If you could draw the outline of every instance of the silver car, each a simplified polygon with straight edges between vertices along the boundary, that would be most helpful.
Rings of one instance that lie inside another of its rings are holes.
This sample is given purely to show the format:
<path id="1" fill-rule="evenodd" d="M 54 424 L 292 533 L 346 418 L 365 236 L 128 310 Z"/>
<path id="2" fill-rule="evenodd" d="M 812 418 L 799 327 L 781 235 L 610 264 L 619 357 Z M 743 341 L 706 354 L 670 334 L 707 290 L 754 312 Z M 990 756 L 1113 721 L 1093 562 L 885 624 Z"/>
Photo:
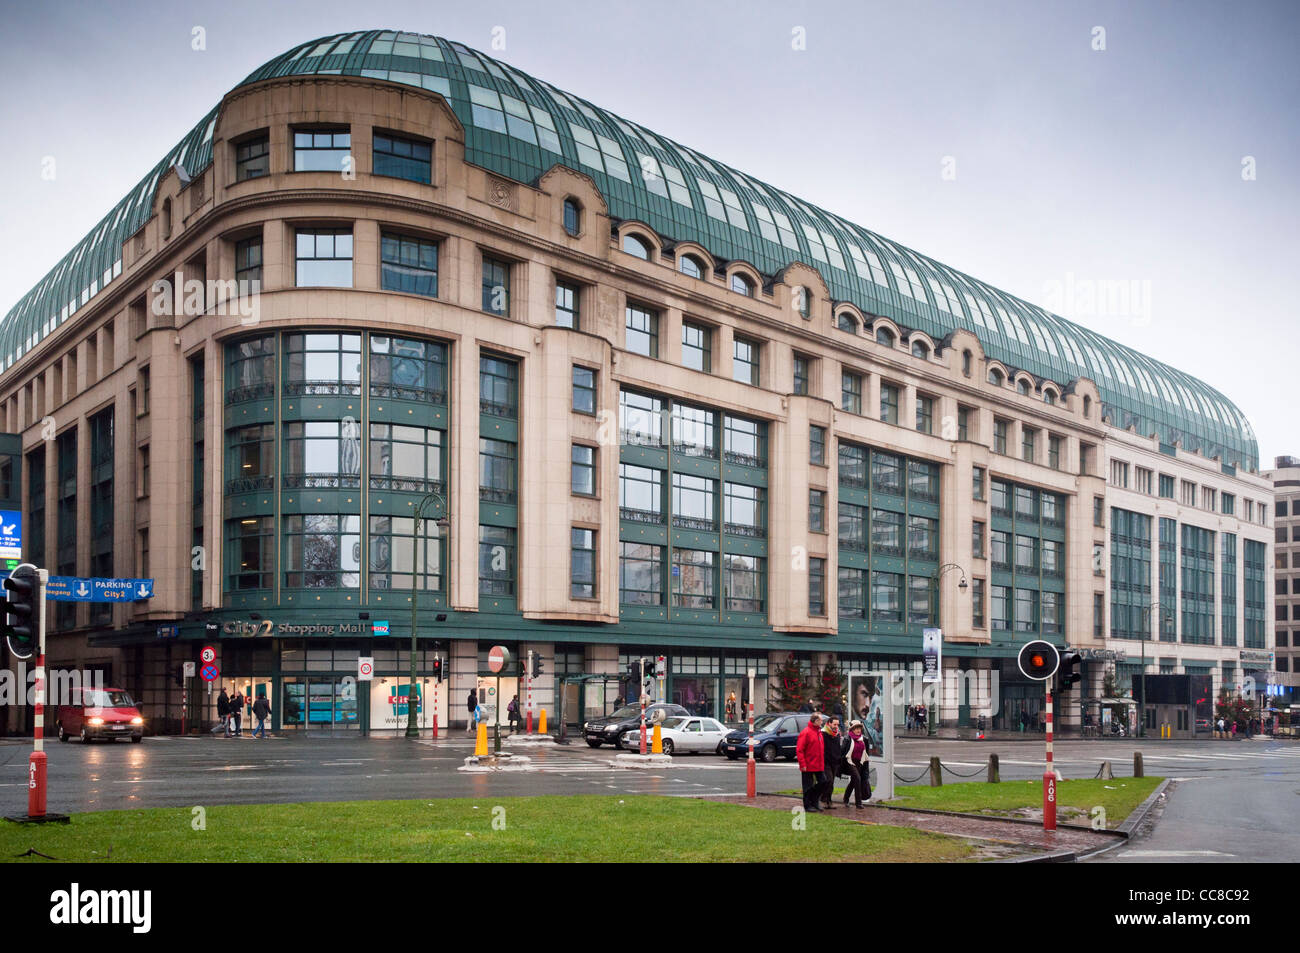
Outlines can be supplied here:
<path id="1" fill-rule="evenodd" d="M 723 724 L 712 718 L 701 716 L 677 716 L 665 719 L 661 724 L 661 733 L 663 753 L 671 755 L 677 752 L 695 752 L 720 753 L 723 739 L 728 730 Z M 622 740 L 623 746 L 630 749 L 639 749 L 640 733 L 638 728 L 624 733 Z M 647 725 L 647 750 L 649 750 L 652 728 Z"/>

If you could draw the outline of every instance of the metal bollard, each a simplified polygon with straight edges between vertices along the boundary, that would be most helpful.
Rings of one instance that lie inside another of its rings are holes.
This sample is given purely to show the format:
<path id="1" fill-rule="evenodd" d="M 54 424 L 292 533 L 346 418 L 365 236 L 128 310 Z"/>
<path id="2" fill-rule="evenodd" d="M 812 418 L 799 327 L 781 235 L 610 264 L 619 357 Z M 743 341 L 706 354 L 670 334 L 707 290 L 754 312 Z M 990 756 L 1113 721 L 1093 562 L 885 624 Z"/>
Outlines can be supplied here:
<path id="1" fill-rule="evenodd" d="M 999 756 L 995 753 L 990 753 L 988 763 L 988 774 L 987 779 L 988 783 L 1000 783 Z"/>
<path id="2" fill-rule="evenodd" d="M 1140 778 L 1144 777 L 1143 762 L 1143 757 L 1141 752 L 1134 752 L 1133 763 L 1133 776 L 1136 778 Z"/>
<path id="3" fill-rule="evenodd" d="M 942 770 L 939 757 L 935 756 L 930 758 L 930 786 L 935 787 L 942 786 Z"/>

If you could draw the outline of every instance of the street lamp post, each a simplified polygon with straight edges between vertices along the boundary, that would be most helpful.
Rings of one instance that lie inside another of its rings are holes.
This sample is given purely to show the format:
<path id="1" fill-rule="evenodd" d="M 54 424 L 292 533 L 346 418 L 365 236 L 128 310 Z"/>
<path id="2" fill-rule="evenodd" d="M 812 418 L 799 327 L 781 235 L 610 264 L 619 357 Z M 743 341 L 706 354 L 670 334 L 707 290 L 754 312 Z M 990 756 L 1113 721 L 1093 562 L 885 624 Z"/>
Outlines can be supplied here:
<path id="1" fill-rule="evenodd" d="M 410 657 L 410 687 L 408 691 L 408 718 L 405 736 L 409 738 L 418 738 L 420 733 L 418 723 L 416 687 L 417 678 L 418 628 L 418 594 L 421 584 L 419 569 L 419 553 L 422 547 L 422 528 L 426 507 L 441 505 L 445 513 L 446 505 L 445 497 L 435 491 L 427 494 L 416 507 L 414 522 L 411 606 Z M 434 525 L 440 529 L 447 524 L 445 516 L 438 519 Z"/>
<path id="2" fill-rule="evenodd" d="M 968 587 L 965 570 L 959 564 L 953 563 L 947 563 L 942 565 L 937 569 L 934 577 L 935 583 L 935 595 L 937 603 L 939 583 L 945 573 L 954 570 L 960 573 L 959 590 L 964 594 Z M 927 736 L 932 737 L 937 734 L 937 715 L 938 699 L 934 698 L 934 703 L 927 706 L 928 717 L 927 722 Z"/>

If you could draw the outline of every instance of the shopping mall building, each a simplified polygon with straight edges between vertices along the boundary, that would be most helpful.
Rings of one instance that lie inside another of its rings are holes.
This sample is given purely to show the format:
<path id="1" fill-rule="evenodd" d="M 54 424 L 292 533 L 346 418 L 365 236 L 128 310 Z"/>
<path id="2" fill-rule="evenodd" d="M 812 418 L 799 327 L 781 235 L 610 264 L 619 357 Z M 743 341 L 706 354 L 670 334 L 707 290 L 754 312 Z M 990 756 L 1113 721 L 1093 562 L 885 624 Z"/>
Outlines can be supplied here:
<path id="1" fill-rule="evenodd" d="M 50 602 L 51 666 L 96 669 L 137 695 L 156 730 L 174 730 L 182 717 L 178 666 L 214 644 L 224 684 L 269 692 L 279 730 L 382 730 L 404 711 L 413 590 L 418 590 L 419 670 L 429 678 L 436 650 L 449 660 L 437 707 L 455 723 L 495 644 L 546 657 L 533 702 L 572 721 L 612 705 L 632 659 L 666 657 L 664 694 L 716 714 L 753 668 L 760 712 L 778 667 L 792 656 L 805 671 L 907 669 L 920 661 L 923 627 L 943 628 L 944 723 L 1013 723 L 1023 705 L 1036 712 L 1042 690 L 1015 671 L 1016 647 L 1037 636 L 1084 650 L 1086 680 L 1064 703 L 1066 722 L 1078 722 L 1083 699 L 1125 689 L 1137 670 L 1212 673 L 1217 686 L 1270 666 L 1272 498 L 1247 421 L 1215 388 L 453 41 L 371 31 L 306 42 L 260 67 L 232 89 L 6 316 L 0 328 L 0 429 L 22 438 L 8 478 L 21 481 L 25 558 L 57 575 L 155 578 L 154 598 L 129 604 Z M 211 699 L 190 679 L 190 725 Z M 377 680 L 357 683 L 358 657 L 374 657 Z"/>

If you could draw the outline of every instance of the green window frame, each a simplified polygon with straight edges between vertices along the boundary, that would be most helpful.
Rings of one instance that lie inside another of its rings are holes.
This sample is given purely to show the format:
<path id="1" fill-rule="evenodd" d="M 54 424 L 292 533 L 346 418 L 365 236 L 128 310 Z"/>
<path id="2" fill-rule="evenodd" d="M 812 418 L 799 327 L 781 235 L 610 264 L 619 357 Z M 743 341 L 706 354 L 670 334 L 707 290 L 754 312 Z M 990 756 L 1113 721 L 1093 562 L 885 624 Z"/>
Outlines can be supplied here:
<path id="1" fill-rule="evenodd" d="M 763 614 L 766 608 L 766 560 L 758 556 L 729 553 L 722 555 L 724 579 L 725 607 L 728 612 Z"/>
<path id="2" fill-rule="evenodd" d="M 446 404 L 447 348 L 443 343 L 413 338 L 370 335 L 368 341 L 368 351 L 370 376 L 369 385 L 370 396 L 385 399 L 398 399 L 437 404 Z"/>
<path id="3" fill-rule="evenodd" d="M 372 514 L 369 518 L 369 543 L 368 587 L 373 590 L 409 591 L 418 578 L 422 590 L 430 592 L 442 591 L 443 540 L 434 518 L 421 519 L 420 536 L 423 551 L 418 553 L 419 561 L 417 576 L 415 561 L 417 553 L 414 517 L 405 517 Z"/>
<path id="4" fill-rule="evenodd" d="M 682 321 L 682 364 L 689 368 L 706 373 L 711 373 L 711 351 L 712 329 L 706 325 L 690 321 Z"/>
<path id="5" fill-rule="evenodd" d="M 373 174 L 398 178 L 425 184 L 431 183 L 432 161 L 432 145 L 426 141 L 375 131 L 372 137 L 373 159 Z"/>
<path id="6" fill-rule="evenodd" d="M 513 505 L 517 498 L 517 446 L 512 442 L 480 437 L 480 474 L 479 497 L 481 501 Z"/>
<path id="7" fill-rule="evenodd" d="M 481 311 L 499 316 L 506 317 L 510 316 L 510 296 L 511 264 L 505 261 L 485 254 L 481 258 Z"/>
<path id="8" fill-rule="evenodd" d="M 483 354 L 480 358 L 480 412 L 487 415 L 513 419 L 518 417 L 518 391 L 519 369 L 518 363 Z"/>
<path id="9" fill-rule="evenodd" d="M 401 424 L 379 423 L 371 422 L 370 427 L 369 485 L 370 489 L 417 493 L 442 492 L 445 486 L 444 431 L 437 429 Z"/>
<path id="10" fill-rule="evenodd" d="M 517 530 L 512 527 L 502 527 L 479 524 L 479 594 L 488 596 L 513 597 L 516 593 Z"/>
<path id="11" fill-rule="evenodd" d="M 226 547 L 228 570 L 226 576 L 226 592 L 273 589 L 276 569 L 276 545 L 277 537 L 274 517 L 269 515 L 226 520 Z"/>
<path id="12" fill-rule="evenodd" d="M 555 322 L 557 326 L 575 330 L 581 330 L 580 305 L 580 289 L 576 285 L 563 281 L 557 280 L 555 287 Z"/>
<path id="13" fill-rule="evenodd" d="M 672 584 L 671 589 L 672 607 L 699 610 L 717 610 L 717 553 L 711 551 L 680 548 L 674 548 L 672 552 Z"/>
<path id="14" fill-rule="evenodd" d="M 571 448 L 571 493 L 576 495 L 589 496 L 595 496 L 595 459 L 596 451 L 594 447 L 574 443 Z"/>
<path id="15" fill-rule="evenodd" d="M 579 365 L 572 365 L 572 408 L 574 412 L 594 416 L 596 411 L 596 371 Z"/>
<path id="16" fill-rule="evenodd" d="M 314 331 L 285 334 L 284 339 L 285 396 L 361 396 L 361 334 Z"/>
<path id="17" fill-rule="evenodd" d="M 596 531 L 586 528 L 572 527 L 571 532 L 570 563 L 570 597 L 580 599 L 596 599 Z"/>
<path id="18" fill-rule="evenodd" d="M 620 603 L 625 605 L 664 606 L 664 546 L 641 543 L 620 541 Z"/>
<path id="19" fill-rule="evenodd" d="M 356 589 L 360 587 L 361 516 L 353 514 L 288 514 L 281 518 L 281 533 L 284 556 L 284 587 L 292 589 Z"/>

